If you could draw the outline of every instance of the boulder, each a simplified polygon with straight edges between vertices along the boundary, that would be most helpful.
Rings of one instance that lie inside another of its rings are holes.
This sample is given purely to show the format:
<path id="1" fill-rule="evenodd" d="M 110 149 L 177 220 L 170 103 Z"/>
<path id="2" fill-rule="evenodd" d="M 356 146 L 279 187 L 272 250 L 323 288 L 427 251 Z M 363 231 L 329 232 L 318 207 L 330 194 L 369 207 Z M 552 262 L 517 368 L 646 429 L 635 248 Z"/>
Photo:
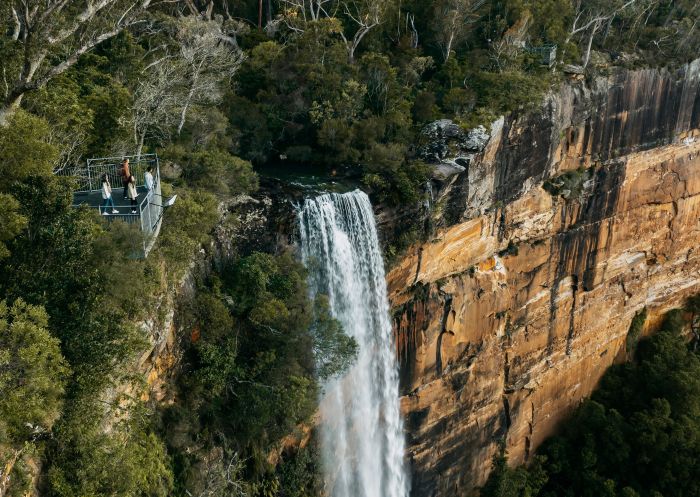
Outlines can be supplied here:
<path id="1" fill-rule="evenodd" d="M 480 152 L 484 149 L 490 138 L 490 136 L 486 129 L 483 125 L 479 125 L 479 126 L 468 131 L 466 141 L 465 139 L 464 145 L 467 150 L 474 152 Z"/>
<path id="2" fill-rule="evenodd" d="M 488 142 L 490 136 L 483 125 L 470 130 L 465 130 L 450 119 L 441 119 L 426 125 L 421 132 L 421 141 L 422 145 L 419 150 L 419 156 L 424 160 L 430 163 L 447 163 L 466 167 L 474 155 L 482 151 Z"/>

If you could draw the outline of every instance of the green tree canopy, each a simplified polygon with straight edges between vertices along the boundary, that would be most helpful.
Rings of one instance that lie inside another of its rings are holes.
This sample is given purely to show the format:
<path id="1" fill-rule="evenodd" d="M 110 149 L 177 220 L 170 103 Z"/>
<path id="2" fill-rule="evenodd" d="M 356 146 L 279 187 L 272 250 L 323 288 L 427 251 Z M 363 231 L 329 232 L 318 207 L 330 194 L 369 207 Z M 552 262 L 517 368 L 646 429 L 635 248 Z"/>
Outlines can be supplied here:
<path id="1" fill-rule="evenodd" d="M 640 496 L 645 497 L 680 497 L 700 494 L 700 357 L 680 334 L 688 324 L 679 310 L 668 312 L 660 331 L 638 344 L 635 361 L 612 367 L 602 380 L 599 388 L 576 411 L 564 425 L 560 434 L 546 441 L 538 451 L 538 455 L 528 469 L 524 467 L 509 470 L 502 459 L 498 460 L 492 476 L 482 492 L 483 497 L 504 495 L 554 497 L 594 497 L 599 496 L 622 497 Z"/>
<path id="2" fill-rule="evenodd" d="M 30 305 L 19 299 L 10 306 L 4 301 L 0 301 L 0 444 L 10 442 L 15 444 L 30 440 L 35 435 L 41 435 L 49 431 L 60 413 L 68 370 L 67 364 L 61 354 L 59 341 L 48 332 L 48 316 L 43 308 Z"/>

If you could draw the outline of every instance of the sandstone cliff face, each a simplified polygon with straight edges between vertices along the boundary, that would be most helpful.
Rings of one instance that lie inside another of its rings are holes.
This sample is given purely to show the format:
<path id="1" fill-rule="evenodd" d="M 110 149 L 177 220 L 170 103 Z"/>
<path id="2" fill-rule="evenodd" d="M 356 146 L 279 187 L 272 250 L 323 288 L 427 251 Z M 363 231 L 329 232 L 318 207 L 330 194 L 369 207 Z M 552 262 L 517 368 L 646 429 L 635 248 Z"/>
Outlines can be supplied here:
<path id="1" fill-rule="evenodd" d="M 567 85 L 548 99 L 539 113 L 494 124 L 489 142 L 438 195 L 434 224 L 440 227 L 432 240 L 413 249 L 388 275 L 400 366 L 414 496 L 462 495 L 485 481 L 500 440 L 504 440 L 512 464 L 525 463 L 537 447 L 595 386 L 607 367 L 624 356 L 626 335 L 633 315 L 647 306 L 649 328 L 664 311 L 679 305 L 687 296 L 700 291 L 700 142 L 700 62 L 673 73 L 651 70 L 618 73 L 589 85 Z"/>

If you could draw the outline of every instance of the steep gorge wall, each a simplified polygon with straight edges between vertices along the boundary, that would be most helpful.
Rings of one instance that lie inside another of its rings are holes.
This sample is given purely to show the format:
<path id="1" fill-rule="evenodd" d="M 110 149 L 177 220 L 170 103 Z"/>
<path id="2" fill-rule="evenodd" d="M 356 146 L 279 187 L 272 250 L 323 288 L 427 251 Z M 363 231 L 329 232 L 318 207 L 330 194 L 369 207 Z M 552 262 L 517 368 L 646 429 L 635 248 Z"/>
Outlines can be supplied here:
<path id="1" fill-rule="evenodd" d="M 590 84 L 568 84 L 547 100 L 539 112 L 494 124 L 487 146 L 469 160 L 465 169 L 437 194 L 434 224 L 440 227 L 433 239 L 409 252 L 388 275 L 402 379 L 402 405 L 407 421 L 408 445 L 415 497 L 462 495 L 485 481 L 500 440 L 504 440 L 512 464 L 526 462 L 537 447 L 596 385 L 608 366 L 624 357 L 626 335 L 634 314 L 647 306 L 650 326 L 665 311 L 681 304 L 687 296 L 700 291 L 700 137 L 700 62 L 695 63 L 674 74 L 658 70 L 622 71 Z"/>

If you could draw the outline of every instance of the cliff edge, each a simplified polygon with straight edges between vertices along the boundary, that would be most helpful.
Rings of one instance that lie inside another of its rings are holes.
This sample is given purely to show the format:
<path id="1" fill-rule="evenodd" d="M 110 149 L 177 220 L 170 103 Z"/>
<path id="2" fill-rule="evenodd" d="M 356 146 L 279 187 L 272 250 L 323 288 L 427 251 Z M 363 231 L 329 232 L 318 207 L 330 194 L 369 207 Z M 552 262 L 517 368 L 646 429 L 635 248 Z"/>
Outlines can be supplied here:
<path id="1" fill-rule="evenodd" d="M 438 227 L 431 240 L 411 248 L 388 275 L 401 377 L 413 487 L 412 494 L 420 497 L 462 494 L 486 482 L 492 458 L 503 441 L 512 464 L 526 463 L 538 446 L 593 388 L 610 365 L 624 358 L 627 333 L 635 312 L 648 308 L 647 332 L 661 314 L 700 289 L 700 60 L 674 72 L 654 69 L 618 72 L 592 81 L 567 83 L 547 98 L 539 111 L 495 122 L 483 143 L 464 151 L 458 145 L 443 149 L 461 152 L 439 166 L 458 172 L 441 182 L 434 199 L 432 225 Z M 457 132 L 444 139 L 454 141 Z"/>

